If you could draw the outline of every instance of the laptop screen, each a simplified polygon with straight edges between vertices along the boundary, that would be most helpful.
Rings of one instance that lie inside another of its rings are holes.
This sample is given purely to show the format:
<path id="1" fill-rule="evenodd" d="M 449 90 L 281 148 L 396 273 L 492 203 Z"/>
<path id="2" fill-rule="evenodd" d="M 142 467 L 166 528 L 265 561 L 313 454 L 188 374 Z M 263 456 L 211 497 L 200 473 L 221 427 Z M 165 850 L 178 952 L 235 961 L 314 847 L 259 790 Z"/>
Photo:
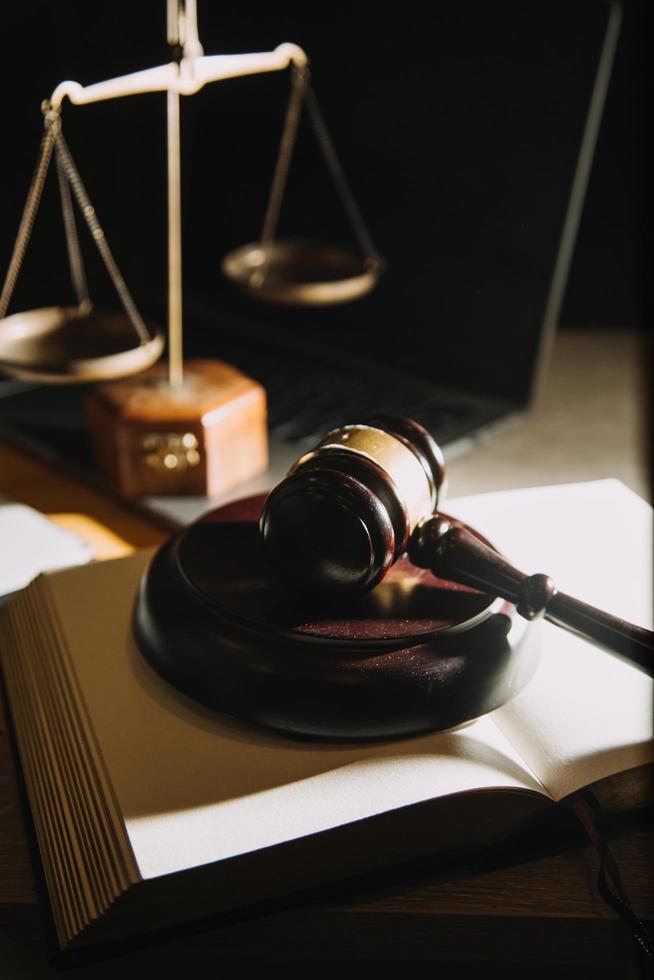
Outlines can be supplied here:
<path id="1" fill-rule="evenodd" d="M 238 298 L 218 272 L 223 253 L 259 236 L 289 89 L 288 76 L 269 76 L 238 80 L 208 89 L 188 107 L 190 181 L 187 192 L 189 262 L 186 266 L 191 291 L 206 298 L 216 308 L 237 308 L 282 329 L 340 351 L 350 350 L 449 386 L 525 401 L 532 381 L 546 307 L 607 25 L 608 4 L 583 2 L 437 4 L 419 13 L 418 6 L 375 7 L 374 15 L 355 5 L 342 17 L 326 4 L 291 12 L 274 6 L 237 26 L 206 8 L 201 28 L 226 50 L 273 47 L 282 37 L 298 42 L 310 53 L 314 86 L 345 173 L 376 245 L 388 264 L 376 290 L 356 302 L 331 308 L 278 311 Z M 353 231 L 327 171 L 305 113 L 290 170 L 278 236 L 354 242 Z"/>

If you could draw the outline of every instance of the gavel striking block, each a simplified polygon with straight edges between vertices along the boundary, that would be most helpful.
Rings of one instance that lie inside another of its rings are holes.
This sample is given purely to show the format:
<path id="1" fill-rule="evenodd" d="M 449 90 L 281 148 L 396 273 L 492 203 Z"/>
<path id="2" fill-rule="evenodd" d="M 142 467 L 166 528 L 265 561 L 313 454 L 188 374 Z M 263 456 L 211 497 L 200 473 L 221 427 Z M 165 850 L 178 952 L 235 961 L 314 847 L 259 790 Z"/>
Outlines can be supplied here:
<path id="1" fill-rule="evenodd" d="M 143 578 L 134 612 L 134 633 L 139 649 L 151 666 L 178 690 L 217 711 L 297 737 L 340 739 L 388 738 L 450 728 L 493 710 L 515 696 L 534 674 L 540 653 L 536 635 L 508 602 L 438 578 L 400 557 L 374 589 L 348 596 L 314 589 L 300 591 L 279 575 L 266 554 L 258 527 L 264 497 L 246 498 L 216 510 L 171 538 L 157 553 Z"/>

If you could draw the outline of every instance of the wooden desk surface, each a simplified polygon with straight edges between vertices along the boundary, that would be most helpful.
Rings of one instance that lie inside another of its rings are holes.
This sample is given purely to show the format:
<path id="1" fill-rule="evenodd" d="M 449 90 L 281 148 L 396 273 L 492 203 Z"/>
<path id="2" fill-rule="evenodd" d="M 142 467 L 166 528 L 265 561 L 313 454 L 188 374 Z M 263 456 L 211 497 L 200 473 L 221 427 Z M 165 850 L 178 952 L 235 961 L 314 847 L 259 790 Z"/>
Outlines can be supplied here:
<path id="1" fill-rule="evenodd" d="M 315 969 L 318 964 L 405 966 L 415 975 L 473 977 L 492 965 L 508 976 L 546 977 L 556 970 L 559 977 L 638 977 L 630 939 L 621 921 L 606 907 L 596 891 L 597 860 L 591 847 L 578 847 L 560 854 L 485 873 L 465 868 L 406 870 L 372 886 L 350 886 L 333 895 L 281 912 L 77 969 L 75 976 L 82 978 L 130 977 L 156 971 L 166 975 L 263 967 Z M 646 433 L 643 340 L 630 333 L 564 332 L 558 338 L 548 379 L 529 417 L 450 465 L 451 494 L 616 476 L 647 498 L 650 494 Z M 0 977 L 43 978 L 60 974 L 47 963 L 7 739 L 0 734 Z M 165 537 L 161 528 L 100 493 L 59 474 L 0 443 L 0 490 L 51 515 L 85 514 L 114 533 L 99 532 L 95 543 L 107 557 L 130 548 L 157 544 Z M 651 923 L 654 919 L 654 829 L 632 824 L 614 833 L 611 845 L 637 913 Z"/>

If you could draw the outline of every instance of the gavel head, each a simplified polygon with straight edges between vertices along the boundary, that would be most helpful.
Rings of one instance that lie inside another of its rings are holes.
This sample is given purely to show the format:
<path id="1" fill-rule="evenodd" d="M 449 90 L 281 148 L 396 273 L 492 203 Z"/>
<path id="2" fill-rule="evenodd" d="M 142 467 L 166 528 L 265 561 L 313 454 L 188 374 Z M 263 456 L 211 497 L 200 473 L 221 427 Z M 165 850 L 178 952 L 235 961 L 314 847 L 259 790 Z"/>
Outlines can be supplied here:
<path id="1" fill-rule="evenodd" d="M 406 418 L 380 415 L 363 424 L 346 425 L 329 433 L 316 447 L 299 459 L 266 499 L 259 525 L 268 556 L 284 578 L 305 588 L 320 588 L 343 592 L 362 592 L 379 582 L 393 562 L 405 551 L 411 534 L 418 523 L 435 510 L 444 491 L 445 473 L 443 453 L 424 427 Z"/>

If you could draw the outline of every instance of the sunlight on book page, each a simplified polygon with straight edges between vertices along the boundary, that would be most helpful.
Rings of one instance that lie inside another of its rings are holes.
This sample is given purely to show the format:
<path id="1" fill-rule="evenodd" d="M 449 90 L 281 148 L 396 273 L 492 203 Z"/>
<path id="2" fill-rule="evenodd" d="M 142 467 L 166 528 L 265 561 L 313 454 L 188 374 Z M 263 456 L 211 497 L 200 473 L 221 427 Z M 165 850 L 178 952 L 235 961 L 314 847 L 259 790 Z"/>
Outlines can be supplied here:
<path id="1" fill-rule="evenodd" d="M 541 571 L 551 575 L 562 590 L 646 628 L 652 624 L 652 510 L 644 501 L 616 480 L 490 494 L 457 502 L 452 511 L 483 528 L 514 564 L 528 572 Z M 546 623 L 543 627 L 542 661 L 533 679 L 516 699 L 492 714 L 496 722 L 556 800 L 598 779 L 654 760 L 653 718 L 654 684 L 645 674 L 565 631 Z"/>

